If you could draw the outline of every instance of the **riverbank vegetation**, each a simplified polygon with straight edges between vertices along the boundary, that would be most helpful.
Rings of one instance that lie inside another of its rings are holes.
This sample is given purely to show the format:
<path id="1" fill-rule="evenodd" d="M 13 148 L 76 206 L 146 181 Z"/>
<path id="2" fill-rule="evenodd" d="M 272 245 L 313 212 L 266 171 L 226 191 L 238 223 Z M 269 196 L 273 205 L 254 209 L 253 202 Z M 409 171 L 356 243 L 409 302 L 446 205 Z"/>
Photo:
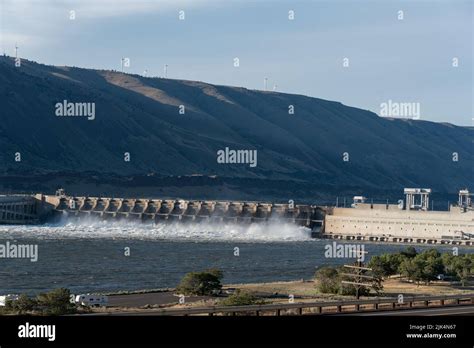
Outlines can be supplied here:
<path id="1" fill-rule="evenodd" d="M 41 293 L 34 298 L 31 298 L 24 294 L 19 295 L 17 299 L 7 299 L 5 302 L 5 306 L 0 307 L 0 315 L 6 315 L 10 314 L 17 315 L 23 315 L 27 314 L 34 315 L 60 315 L 76 313 L 77 311 L 76 305 L 71 300 L 71 294 L 68 289 L 60 288 L 45 293 Z"/>
<path id="2" fill-rule="evenodd" d="M 392 278 L 398 278 L 402 281 L 412 282 L 418 286 L 422 284 L 429 285 L 434 281 L 440 281 L 444 280 L 457 283 L 464 287 L 471 278 L 474 272 L 474 254 L 457 254 L 455 249 L 450 253 L 441 253 L 436 249 L 429 249 L 419 252 L 413 247 L 408 248 L 397 253 L 386 253 L 372 257 L 367 265 L 372 270 L 367 273 L 360 272 L 363 276 L 358 281 L 369 285 L 360 288 L 358 293 L 362 296 L 368 296 L 373 289 L 376 294 L 380 294 L 383 288 L 382 281 Z M 319 292 L 328 294 L 351 295 L 356 294 L 356 284 L 345 284 L 344 281 L 354 281 L 355 277 L 347 276 L 356 270 L 342 267 L 327 266 L 319 269 L 315 275 L 316 286 Z M 371 278 L 367 277 L 369 273 Z"/>
<path id="3" fill-rule="evenodd" d="M 377 295 L 382 293 L 383 287 L 382 283 L 383 279 L 378 274 L 374 274 L 364 271 L 360 271 L 360 276 L 357 275 L 358 270 L 341 266 L 337 267 L 331 267 L 329 266 L 320 268 L 315 274 L 315 278 L 318 290 L 322 293 L 337 294 L 347 296 L 355 296 L 357 292 L 357 285 L 353 284 L 344 283 L 344 281 L 367 284 L 369 286 L 359 286 L 359 296 L 369 296 L 372 290 Z"/>
<path id="4" fill-rule="evenodd" d="M 457 255 L 454 248 L 452 253 L 441 253 L 435 249 L 429 249 L 419 253 L 414 247 L 409 247 L 404 251 L 397 253 L 387 253 L 371 257 L 368 267 L 372 268 L 375 274 L 381 277 L 386 278 L 393 276 L 397 276 L 420 285 L 421 283 L 428 285 L 433 281 L 440 280 L 446 280 L 457 281 L 464 287 L 471 277 L 474 271 L 474 254 L 463 254 Z"/>
<path id="5" fill-rule="evenodd" d="M 233 294 L 223 300 L 219 301 L 218 305 L 229 306 L 235 306 L 256 305 L 265 304 L 265 301 L 258 297 L 253 293 L 248 291 L 237 289 Z"/>

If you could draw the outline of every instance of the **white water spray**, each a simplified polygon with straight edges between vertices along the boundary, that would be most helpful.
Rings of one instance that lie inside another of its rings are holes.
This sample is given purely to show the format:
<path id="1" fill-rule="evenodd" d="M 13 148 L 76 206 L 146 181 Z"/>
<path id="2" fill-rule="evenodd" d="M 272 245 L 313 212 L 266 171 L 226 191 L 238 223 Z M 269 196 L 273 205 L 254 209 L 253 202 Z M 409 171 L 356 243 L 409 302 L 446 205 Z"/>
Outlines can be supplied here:
<path id="1" fill-rule="evenodd" d="M 9 225 L 0 226 L 0 236 L 39 239 L 93 238 L 155 240 L 217 241 L 268 242 L 301 241 L 311 241 L 311 229 L 280 221 L 273 221 L 266 223 L 241 224 L 231 223 L 163 223 L 158 224 L 123 221 L 89 219 L 73 222 L 67 219 L 57 224 L 50 224 L 30 226 L 26 225 L 15 226 Z"/>

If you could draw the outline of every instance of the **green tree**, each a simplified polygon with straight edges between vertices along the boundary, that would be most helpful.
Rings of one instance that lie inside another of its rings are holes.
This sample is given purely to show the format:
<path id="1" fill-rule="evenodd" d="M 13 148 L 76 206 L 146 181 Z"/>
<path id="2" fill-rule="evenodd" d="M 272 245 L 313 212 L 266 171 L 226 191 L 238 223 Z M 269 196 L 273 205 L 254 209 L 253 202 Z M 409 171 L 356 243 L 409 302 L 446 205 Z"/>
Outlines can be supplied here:
<path id="1" fill-rule="evenodd" d="M 442 273 L 448 275 L 452 276 L 456 276 L 455 267 L 455 259 L 459 256 L 455 256 L 450 253 L 443 253 L 441 257 L 442 263 L 444 268 Z"/>
<path id="2" fill-rule="evenodd" d="M 436 259 L 441 257 L 441 255 L 439 251 L 436 249 L 433 248 L 426 250 L 421 253 L 422 257 L 426 259 L 430 258 L 434 258 Z"/>
<path id="3" fill-rule="evenodd" d="M 389 254 L 385 253 L 380 255 L 373 256 L 370 260 L 368 266 L 373 269 L 374 275 L 381 277 L 387 277 L 399 273 L 399 269 L 400 265 L 404 258 L 401 254 Z"/>
<path id="4" fill-rule="evenodd" d="M 71 303 L 71 294 L 69 290 L 64 288 L 59 288 L 46 293 L 42 293 L 37 296 L 36 301 L 40 310 L 49 315 L 61 315 L 75 312 L 76 308 L 75 304 Z"/>
<path id="5" fill-rule="evenodd" d="M 406 250 L 401 252 L 400 254 L 405 257 L 409 258 L 413 258 L 417 255 L 417 251 L 414 246 L 410 246 L 406 248 Z"/>
<path id="6" fill-rule="evenodd" d="M 473 263 L 471 257 L 467 255 L 463 255 L 465 256 L 456 256 L 453 262 L 453 269 L 456 276 L 461 282 L 462 286 L 465 286 L 472 273 L 473 265 Z"/>
<path id="7" fill-rule="evenodd" d="M 432 280 L 436 279 L 436 276 L 442 272 L 444 267 L 441 259 L 438 253 L 438 257 L 434 256 L 432 252 L 419 254 L 412 258 L 406 258 L 402 263 L 400 267 L 401 273 L 409 279 L 419 284 L 421 282 L 428 283 Z"/>
<path id="8" fill-rule="evenodd" d="M 178 293 L 186 295 L 213 295 L 216 290 L 221 290 L 222 286 L 221 281 L 223 275 L 221 271 L 214 269 L 210 269 L 212 270 L 201 272 L 190 272 L 185 275 L 176 289 Z"/>
<path id="9" fill-rule="evenodd" d="M 407 258 L 401 262 L 400 267 L 400 273 L 403 277 L 404 276 L 410 280 L 413 280 L 415 276 L 416 270 L 417 272 L 416 266 L 413 259 Z"/>

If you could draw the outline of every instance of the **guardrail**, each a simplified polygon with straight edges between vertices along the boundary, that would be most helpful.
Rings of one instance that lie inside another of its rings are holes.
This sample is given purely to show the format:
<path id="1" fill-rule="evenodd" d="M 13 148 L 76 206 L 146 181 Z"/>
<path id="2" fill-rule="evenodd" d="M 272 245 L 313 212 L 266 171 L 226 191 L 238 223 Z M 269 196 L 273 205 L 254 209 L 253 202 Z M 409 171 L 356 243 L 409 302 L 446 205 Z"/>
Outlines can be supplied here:
<path id="1" fill-rule="evenodd" d="M 427 296 L 420 297 L 414 296 L 404 296 L 401 301 L 397 298 L 380 298 L 367 300 L 345 301 L 317 302 L 308 302 L 281 304 L 268 304 L 244 306 L 216 306 L 193 308 L 183 308 L 177 309 L 171 308 L 147 311 L 147 313 L 155 315 L 174 316 L 207 315 L 211 316 L 216 315 L 238 315 L 239 313 L 245 315 L 274 315 L 278 316 L 285 315 L 309 315 L 339 313 L 354 313 L 368 311 L 374 311 L 417 308 L 436 307 L 471 304 L 474 304 L 474 294 L 467 294 L 465 295 Z"/>

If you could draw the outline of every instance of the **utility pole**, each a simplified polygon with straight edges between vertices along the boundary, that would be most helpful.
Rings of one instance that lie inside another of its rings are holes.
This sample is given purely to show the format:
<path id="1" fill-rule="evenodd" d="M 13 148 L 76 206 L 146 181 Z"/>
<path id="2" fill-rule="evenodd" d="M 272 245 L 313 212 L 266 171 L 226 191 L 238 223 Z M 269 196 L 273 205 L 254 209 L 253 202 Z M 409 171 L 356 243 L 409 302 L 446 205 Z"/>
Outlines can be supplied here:
<path id="1" fill-rule="evenodd" d="M 364 267 L 364 266 L 361 260 L 362 258 L 362 254 L 366 254 L 369 252 L 363 251 L 359 251 L 357 260 L 356 265 L 344 265 L 343 267 L 351 269 L 356 270 L 356 273 L 344 273 L 341 275 L 348 277 L 352 277 L 353 279 L 346 281 L 341 281 L 342 284 L 348 284 L 355 285 L 356 289 L 356 299 L 360 299 L 360 289 L 363 287 L 371 288 L 373 284 L 367 283 L 362 283 L 363 280 L 369 281 L 370 280 L 375 280 L 375 277 L 363 274 L 363 272 L 372 271 L 372 268 Z"/>

